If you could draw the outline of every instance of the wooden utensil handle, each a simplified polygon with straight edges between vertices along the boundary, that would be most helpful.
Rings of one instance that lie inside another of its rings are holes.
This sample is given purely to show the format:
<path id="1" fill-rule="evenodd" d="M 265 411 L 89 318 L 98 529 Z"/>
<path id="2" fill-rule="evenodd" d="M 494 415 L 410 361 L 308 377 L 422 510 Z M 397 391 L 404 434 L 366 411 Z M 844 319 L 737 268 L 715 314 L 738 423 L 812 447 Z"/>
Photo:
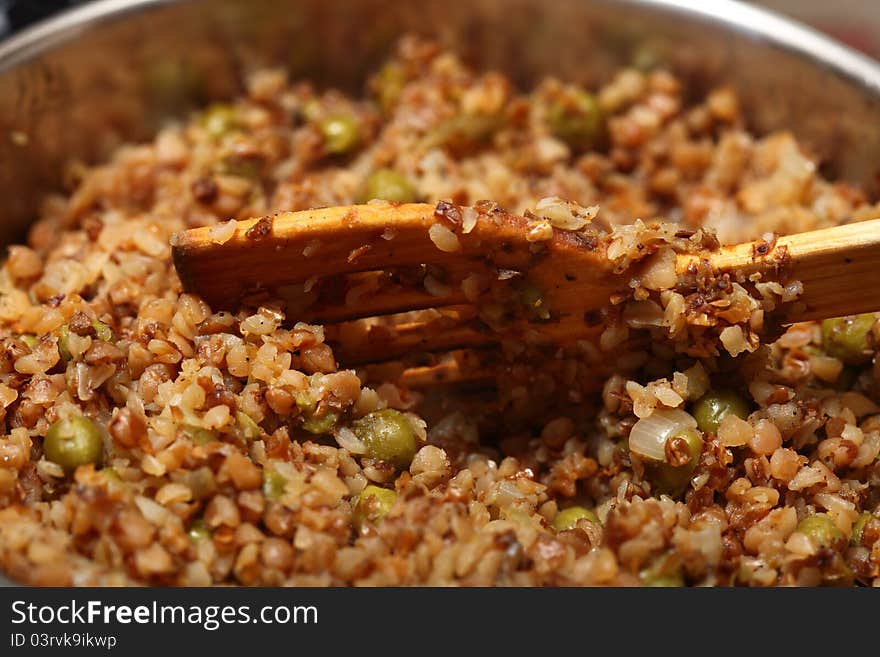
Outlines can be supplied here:
<path id="1" fill-rule="evenodd" d="M 736 270 L 747 275 L 756 272 L 766 272 L 765 280 L 776 280 L 780 270 L 786 279 L 802 281 L 804 289 L 797 301 L 786 306 L 783 311 L 785 321 L 792 322 L 834 317 L 880 310 L 880 218 L 823 229 L 779 237 L 773 244 L 761 241 L 725 247 L 709 256 L 710 263 L 722 271 Z M 679 267 L 688 262 L 685 257 Z"/>

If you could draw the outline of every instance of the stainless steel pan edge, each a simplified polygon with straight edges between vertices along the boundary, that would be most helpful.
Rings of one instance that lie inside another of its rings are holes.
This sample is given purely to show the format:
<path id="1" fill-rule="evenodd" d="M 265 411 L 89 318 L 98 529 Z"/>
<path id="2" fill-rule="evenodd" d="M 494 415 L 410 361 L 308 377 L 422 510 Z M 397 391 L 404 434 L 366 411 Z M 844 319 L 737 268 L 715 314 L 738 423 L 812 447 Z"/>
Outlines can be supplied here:
<path id="1" fill-rule="evenodd" d="M 433 36 L 475 64 L 500 68 L 524 85 L 549 73 L 595 85 L 619 66 L 646 57 L 666 62 L 698 90 L 724 81 L 733 84 L 741 94 L 753 129 L 760 132 L 789 127 L 820 156 L 829 173 L 864 185 L 872 193 L 877 193 L 880 141 L 880 65 L 818 33 L 769 12 L 729 0 L 419 0 L 181 0 L 100 0 L 46 20 L 0 43 L 0 225 L 0 243 L 20 238 L 35 214 L 41 196 L 59 187 L 65 163 L 74 158 L 91 161 L 104 156 L 123 140 L 147 138 L 161 122 L 212 99 L 231 96 L 239 90 L 245 72 L 259 65 L 279 65 L 324 84 L 357 91 L 365 72 L 381 60 L 400 33 L 415 32 Z M 14 584 L 0 575 L 0 586 Z"/>
<path id="2" fill-rule="evenodd" d="M 44 191 L 58 185 L 63 163 L 73 156 L 94 161 L 123 140 L 146 138 L 163 119 L 207 100 L 236 93 L 244 72 L 258 65 L 285 65 L 295 73 L 351 89 L 361 81 L 364 71 L 378 61 L 401 31 L 431 34 L 480 65 L 500 67 L 525 84 L 549 72 L 593 83 L 607 77 L 612 69 L 646 53 L 667 62 L 693 82 L 729 80 L 739 88 L 756 131 L 790 127 L 819 153 L 831 172 L 877 190 L 876 172 L 871 156 L 880 144 L 880 70 L 878 64 L 813 31 L 761 9 L 728 0 L 500 0 L 423 0 L 418 3 L 396 0 L 100 0 L 45 21 L 0 44 L 0 191 L 6 201 L 0 208 L 0 241 L 20 236 Z"/>

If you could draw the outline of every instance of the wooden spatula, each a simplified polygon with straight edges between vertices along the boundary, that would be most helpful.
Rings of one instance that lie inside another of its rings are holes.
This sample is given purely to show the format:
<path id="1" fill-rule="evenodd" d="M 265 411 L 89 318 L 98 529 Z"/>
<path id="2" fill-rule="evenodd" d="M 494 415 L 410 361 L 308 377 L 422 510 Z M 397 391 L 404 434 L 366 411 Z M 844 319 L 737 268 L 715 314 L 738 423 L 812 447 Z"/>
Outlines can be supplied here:
<path id="1" fill-rule="evenodd" d="M 276 297 L 285 301 L 290 319 L 326 324 L 339 361 L 347 367 L 395 361 L 413 353 L 452 352 L 460 357 L 443 364 L 408 368 L 403 381 L 415 385 L 485 376 L 490 367 L 484 357 L 463 366 L 461 358 L 512 335 L 523 341 L 560 342 L 597 339 L 604 328 L 599 311 L 608 306 L 611 296 L 625 289 L 632 273 L 616 274 L 602 244 L 577 232 L 556 229 L 537 240 L 530 220 L 500 211 L 478 213 L 448 205 L 371 203 L 366 205 L 326 208 L 282 214 L 177 233 L 172 240 L 174 262 L 185 289 L 199 294 L 217 311 Z M 880 219 L 799 234 L 676 256 L 675 267 L 679 275 L 707 263 L 716 271 L 749 275 L 760 271 L 764 280 L 776 280 L 783 268 L 788 278 L 803 282 L 803 295 L 780 311 L 780 323 L 847 315 L 880 309 Z M 475 321 L 478 297 L 500 279 L 521 279 L 512 289 L 525 297 L 531 313 L 505 322 L 503 331 L 487 327 L 487 321 Z M 362 319 L 391 316 L 393 321 L 370 320 L 371 328 L 365 332 Z M 427 308 L 438 312 L 406 315 Z"/>

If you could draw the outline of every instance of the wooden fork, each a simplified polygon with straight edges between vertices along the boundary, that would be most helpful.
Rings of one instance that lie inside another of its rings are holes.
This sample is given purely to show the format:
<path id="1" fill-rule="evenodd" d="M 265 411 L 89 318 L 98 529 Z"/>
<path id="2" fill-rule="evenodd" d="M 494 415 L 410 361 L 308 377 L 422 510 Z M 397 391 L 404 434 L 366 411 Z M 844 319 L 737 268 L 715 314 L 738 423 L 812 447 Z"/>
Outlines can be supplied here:
<path id="1" fill-rule="evenodd" d="M 328 337 L 342 365 L 397 371 L 401 381 L 414 387 L 490 376 L 497 345 L 503 337 L 536 344 L 596 340 L 604 329 L 601 312 L 612 296 L 621 292 L 638 269 L 616 274 L 601 243 L 577 232 L 553 229 L 551 239 L 534 241 L 529 220 L 500 211 L 464 216 L 461 209 L 450 205 L 372 203 L 365 205 L 316 209 L 247 220 L 224 226 L 188 230 L 172 237 L 174 263 L 185 290 L 200 294 L 216 311 L 276 298 L 284 300 L 290 319 L 325 324 Z M 880 310 L 880 223 L 878 219 L 777 238 L 774 243 L 760 241 L 676 256 L 675 267 L 680 276 L 707 264 L 715 271 L 747 275 L 761 273 L 763 280 L 777 280 L 781 274 L 804 283 L 800 299 L 781 308 L 778 319 L 782 324 Z M 506 323 L 502 329 L 486 327 L 485 312 L 478 321 L 474 295 L 500 279 L 511 279 L 538 314 Z M 413 354 L 449 353 L 443 360 L 412 361 Z M 401 376 L 400 365 L 386 365 L 410 358 Z M 423 309 L 436 309 L 430 313 L 408 314 Z"/>

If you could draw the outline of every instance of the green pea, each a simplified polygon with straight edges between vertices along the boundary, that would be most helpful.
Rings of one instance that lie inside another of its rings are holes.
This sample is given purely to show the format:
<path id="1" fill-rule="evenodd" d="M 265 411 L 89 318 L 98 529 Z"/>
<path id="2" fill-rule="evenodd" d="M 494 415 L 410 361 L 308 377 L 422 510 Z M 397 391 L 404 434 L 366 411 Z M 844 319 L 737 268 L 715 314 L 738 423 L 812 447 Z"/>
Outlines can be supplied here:
<path id="1" fill-rule="evenodd" d="M 699 463 L 703 446 L 703 436 L 699 431 L 690 428 L 679 431 L 671 439 L 680 438 L 686 442 L 689 458 L 687 462 L 678 466 L 668 463 L 652 463 L 646 465 L 646 472 L 649 478 L 659 492 L 675 496 L 680 494 L 687 485 L 691 478 L 696 467 Z"/>
<path id="2" fill-rule="evenodd" d="M 849 316 L 824 320 L 821 325 L 821 329 L 824 348 L 827 354 L 844 362 L 849 365 L 860 365 L 870 360 L 872 347 L 871 332 L 876 319 L 873 313 L 860 314 L 862 315 Z"/>
<path id="3" fill-rule="evenodd" d="M 605 123 L 604 115 L 596 99 L 593 95 L 581 90 L 568 90 L 553 102 L 549 110 L 549 122 L 552 133 L 570 146 L 579 150 L 586 150 L 596 147 L 604 137 Z"/>
<path id="4" fill-rule="evenodd" d="M 310 433 L 318 435 L 328 433 L 333 426 L 338 422 L 340 415 L 337 411 L 327 410 L 322 416 L 312 415 L 303 420 L 302 428 Z"/>
<path id="5" fill-rule="evenodd" d="M 258 160 L 247 157 L 242 157 L 236 154 L 230 154 L 221 159 L 216 168 L 217 173 L 252 179 L 260 178 L 261 164 Z"/>
<path id="6" fill-rule="evenodd" d="M 59 328 L 58 342 L 58 348 L 61 359 L 66 363 L 72 359 L 72 355 L 69 349 L 69 334 L 70 336 L 69 326 L 66 324 Z"/>
<path id="7" fill-rule="evenodd" d="M 633 52 L 631 60 L 632 66 L 638 70 L 646 73 L 661 67 L 663 63 L 662 57 L 655 46 L 647 44 L 643 44 Z"/>
<path id="8" fill-rule="evenodd" d="M 340 415 L 338 412 L 328 409 L 320 416 L 317 415 L 318 407 L 318 400 L 308 391 L 301 391 L 296 394 L 295 403 L 300 410 L 303 417 L 303 429 L 314 434 L 322 434 L 326 433 L 338 422 Z"/>
<path id="9" fill-rule="evenodd" d="M 112 467 L 106 467 L 101 469 L 101 473 L 107 480 L 117 484 L 121 484 L 124 483 L 116 469 Z"/>
<path id="10" fill-rule="evenodd" d="M 377 97 L 378 102 L 383 112 L 387 114 L 392 110 L 398 99 L 405 84 L 406 80 L 402 66 L 394 62 L 389 62 L 381 69 L 374 80 L 373 87 Z"/>
<path id="11" fill-rule="evenodd" d="M 639 574 L 644 586 L 653 587 L 681 587 L 685 586 L 684 575 L 679 561 L 673 558 L 661 556 L 657 558 L 651 563 L 640 571 Z"/>
<path id="12" fill-rule="evenodd" d="M 404 203 L 416 201 L 416 193 L 414 188 L 404 176 L 391 169 L 381 169 L 372 173 L 365 181 L 358 195 L 358 202 L 363 203 L 373 199 L 382 199 L 387 201 Z"/>
<path id="13" fill-rule="evenodd" d="M 259 438 L 261 434 L 261 430 L 259 424 L 254 421 L 249 415 L 241 411 L 235 411 L 235 417 L 237 424 L 246 440 L 255 440 Z"/>
<path id="14" fill-rule="evenodd" d="M 94 320 L 92 323 L 93 328 L 95 329 L 97 338 L 100 340 L 109 342 L 113 340 L 113 333 L 108 325 L 98 320 Z"/>
<path id="15" fill-rule="evenodd" d="M 317 406 L 317 400 L 307 391 L 301 391 L 296 393 L 295 402 L 297 406 L 303 414 L 313 414 Z"/>
<path id="16" fill-rule="evenodd" d="M 81 415 L 60 419 L 50 426 L 46 433 L 43 444 L 44 451 L 47 459 L 60 465 L 68 472 L 75 470 L 79 466 L 89 464 L 100 465 L 103 455 L 103 439 L 99 427 L 90 419 Z"/>
<path id="17" fill-rule="evenodd" d="M 190 103 L 198 96 L 202 83 L 200 75 L 191 64 L 177 60 L 162 58 L 157 58 L 155 62 L 150 64 L 144 73 L 144 81 L 147 91 L 147 98 L 160 101 L 156 106 L 185 110 Z"/>
<path id="18" fill-rule="evenodd" d="M 411 425 L 403 413 L 393 409 L 384 409 L 369 414 L 351 423 L 354 432 L 366 445 L 367 453 L 369 457 L 389 462 L 402 469 L 408 467 L 417 450 L 416 436 Z"/>
<path id="19" fill-rule="evenodd" d="M 324 140 L 325 151 L 330 154 L 344 154 L 354 150 L 360 140 L 358 124 L 351 116 L 331 116 L 320 121 L 318 127 Z"/>
<path id="20" fill-rule="evenodd" d="M 300 114 L 303 119 L 310 122 L 316 122 L 319 118 L 322 112 L 322 106 L 320 101 L 316 98 L 312 98 L 303 103 L 300 109 Z"/>
<path id="21" fill-rule="evenodd" d="M 202 116 L 201 123 L 205 130 L 214 138 L 221 138 L 235 129 L 239 126 L 239 119 L 237 109 L 229 104 L 221 103 L 217 103 L 208 107 Z"/>
<path id="22" fill-rule="evenodd" d="M 681 569 L 670 573 L 653 574 L 649 572 L 640 574 L 644 585 L 650 587 L 681 587 L 685 586 L 684 578 Z"/>
<path id="23" fill-rule="evenodd" d="M 469 114 L 459 113 L 437 125 L 426 135 L 426 147 L 444 147 L 455 153 L 463 153 L 487 143 L 503 124 L 503 116 L 496 114 Z"/>
<path id="24" fill-rule="evenodd" d="M 274 470 L 268 469 L 264 469 L 263 476 L 262 492 L 266 499 L 273 501 L 279 499 L 285 492 L 287 481 L 281 474 Z"/>
<path id="25" fill-rule="evenodd" d="M 552 524 L 556 531 L 563 531 L 572 529 L 576 527 L 578 522 L 582 518 L 594 523 L 600 524 L 598 516 L 592 511 L 580 506 L 573 506 L 559 511 L 555 517 Z"/>
<path id="26" fill-rule="evenodd" d="M 868 522 L 874 518 L 873 514 L 869 512 L 862 512 L 853 525 L 851 535 L 850 545 L 855 546 L 860 546 L 862 542 L 862 538 L 865 526 Z"/>
<path id="27" fill-rule="evenodd" d="M 185 435 L 197 445 L 204 445 L 218 440 L 218 434 L 214 431 L 194 425 L 185 425 L 181 427 L 181 429 Z"/>
<path id="28" fill-rule="evenodd" d="M 841 549 L 846 543 L 846 538 L 844 534 L 827 514 L 816 514 L 802 519 L 797 526 L 796 531 L 800 532 L 810 537 L 814 543 L 822 547 L 828 547 L 837 550 Z"/>
<path id="29" fill-rule="evenodd" d="M 30 348 L 32 349 L 38 344 L 38 339 L 36 335 L 30 334 L 24 334 L 20 336 L 22 341 Z"/>
<path id="30" fill-rule="evenodd" d="M 693 408 L 692 414 L 696 420 L 700 430 L 707 433 L 716 433 L 721 422 L 728 414 L 733 414 L 742 419 L 746 419 L 750 413 L 750 409 L 746 400 L 734 391 L 723 389 L 709 391 L 696 401 Z"/>
<path id="31" fill-rule="evenodd" d="M 203 519 L 197 519 L 192 524 L 188 531 L 188 535 L 191 540 L 196 543 L 205 540 L 210 540 L 212 536 L 212 532 Z"/>
<path id="32" fill-rule="evenodd" d="M 352 523 L 358 530 L 367 524 L 375 524 L 387 515 L 393 506 L 397 498 L 397 493 L 392 490 L 373 485 L 367 485 L 360 493 L 355 503 L 352 514 Z"/>
<path id="33" fill-rule="evenodd" d="M 687 468 L 693 471 L 699 462 L 703 446 L 703 437 L 701 433 L 694 429 L 685 429 L 673 435 L 673 438 L 681 438 L 686 442 L 690 459 L 687 463 L 680 466 L 674 466 L 670 465 L 670 467 Z"/>

